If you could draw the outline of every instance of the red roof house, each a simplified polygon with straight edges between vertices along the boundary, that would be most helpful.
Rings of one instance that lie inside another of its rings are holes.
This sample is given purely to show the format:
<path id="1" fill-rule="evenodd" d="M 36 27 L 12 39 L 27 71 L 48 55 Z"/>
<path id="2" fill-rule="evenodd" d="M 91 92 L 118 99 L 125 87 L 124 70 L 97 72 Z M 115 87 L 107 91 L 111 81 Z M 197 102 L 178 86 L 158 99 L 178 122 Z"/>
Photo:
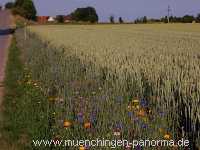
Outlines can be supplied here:
<path id="1" fill-rule="evenodd" d="M 48 22 L 49 16 L 37 16 L 37 22 L 41 24 L 47 23 Z"/>

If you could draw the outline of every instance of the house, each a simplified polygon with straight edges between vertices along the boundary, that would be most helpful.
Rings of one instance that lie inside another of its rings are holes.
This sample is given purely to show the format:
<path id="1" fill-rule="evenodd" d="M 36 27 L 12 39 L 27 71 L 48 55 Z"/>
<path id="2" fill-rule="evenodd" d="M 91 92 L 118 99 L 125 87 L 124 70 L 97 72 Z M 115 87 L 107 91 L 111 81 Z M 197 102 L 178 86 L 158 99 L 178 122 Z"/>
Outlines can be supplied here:
<path id="1" fill-rule="evenodd" d="M 53 17 L 49 17 L 48 20 L 48 22 L 55 22 L 55 18 Z"/>
<path id="2" fill-rule="evenodd" d="M 192 23 L 195 24 L 196 22 L 197 21 L 193 20 Z"/>
<path id="3" fill-rule="evenodd" d="M 47 23 L 48 22 L 49 16 L 37 16 L 37 22 L 41 24 Z"/>
<path id="4" fill-rule="evenodd" d="M 72 16 L 70 15 L 66 15 L 68 16 L 64 16 L 64 22 L 67 23 L 72 21 Z"/>

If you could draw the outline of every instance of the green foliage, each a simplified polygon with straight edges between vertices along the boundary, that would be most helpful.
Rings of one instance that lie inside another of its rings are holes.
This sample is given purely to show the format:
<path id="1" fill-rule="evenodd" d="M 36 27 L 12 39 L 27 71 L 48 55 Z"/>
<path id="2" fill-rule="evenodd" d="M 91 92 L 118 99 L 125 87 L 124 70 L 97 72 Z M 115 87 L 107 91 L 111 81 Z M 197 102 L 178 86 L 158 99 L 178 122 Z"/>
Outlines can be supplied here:
<path id="1" fill-rule="evenodd" d="M 119 17 L 119 23 L 123 23 L 123 21 L 122 17 Z"/>
<path id="2" fill-rule="evenodd" d="M 199 24 L 200 22 L 200 13 L 199 13 L 196 18 L 196 20 Z"/>
<path id="3" fill-rule="evenodd" d="M 142 19 L 143 24 L 144 23 L 147 23 L 147 19 L 148 20 L 146 16 L 145 15 Z"/>
<path id="4" fill-rule="evenodd" d="M 15 15 L 19 15 L 23 17 L 24 17 L 25 12 L 26 14 L 25 10 L 20 7 L 15 7 L 12 9 L 12 13 Z"/>
<path id="5" fill-rule="evenodd" d="M 115 23 L 114 16 L 112 14 L 109 19 L 110 21 L 110 23 Z"/>
<path id="6" fill-rule="evenodd" d="M 56 19 L 58 23 L 63 23 L 64 21 L 64 16 L 62 15 L 58 15 L 57 14 Z"/>
<path id="7" fill-rule="evenodd" d="M 36 9 L 32 0 L 27 0 L 23 3 L 22 8 L 23 10 L 24 8 L 25 12 L 24 17 L 30 20 L 35 20 L 36 18 L 36 12 L 37 14 Z"/>
<path id="8" fill-rule="evenodd" d="M 191 23 L 196 20 L 199 20 L 193 16 L 189 15 L 186 15 L 182 17 L 170 16 L 169 18 L 169 22 L 174 23 Z M 168 17 L 166 16 L 163 18 L 161 18 L 161 22 L 168 23 Z"/>
<path id="9" fill-rule="evenodd" d="M 91 7 L 87 7 L 85 8 L 78 8 L 71 14 L 72 18 L 72 20 L 79 21 L 89 22 L 93 23 L 98 22 L 98 16 L 96 12 L 95 8 Z"/>
<path id="10" fill-rule="evenodd" d="M 185 23 L 191 23 L 195 20 L 194 16 L 189 15 L 185 15 L 184 17 L 183 15 L 182 22 Z"/>
<path id="11" fill-rule="evenodd" d="M 46 99 L 40 89 L 35 87 L 33 84 L 27 84 L 32 80 L 30 73 L 24 66 L 21 61 L 21 53 L 17 46 L 16 40 L 13 40 L 12 44 L 9 51 L 9 55 L 7 64 L 6 73 L 5 86 L 6 90 L 4 103 L 5 109 L 4 113 L 5 117 L 4 121 L 3 130 L 2 130 L 5 137 L 8 142 L 11 142 L 17 146 L 19 146 L 15 149 L 31 149 L 31 140 L 36 139 L 49 138 L 48 124 L 48 120 L 47 113 L 48 105 L 46 105 Z"/>
<path id="12" fill-rule="evenodd" d="M 168 23 L 168 17 L 166 16 L 163 18 L 161 18 L 161 22 Z"/>
<path id="13" fill-rule="evenodd" d="M 17 7 L 21 7 L 24 3 L 26 0 L 16 0 L 15 3 L 16 8 Z"/>
<path id="14" fill-rule="evenodd" d="M 197 15 L 196 19 L 194 16 L 190 15 L 186 15 L 182 17 L 173 16 L 169 16 L 169 22 L 172 23 L 192 23 L 193 21 L 200 22 L 200 15 Z M 147 19 L 145 15 L 143 18 L 136 19 L 135 22 L 136 23 L 140 23 L 155 22 L 159 22 L 168 23 L 168 16 L 163 17 L 159 19 Z"/>
<path id="15" fill-rule="evenodd" d="M 9 2 L 5 4 L 5 8 L 8 9 L 12 9 L 15 5 L 13 2 Z"/>
<path id="16" fill-rule="evenodd" d="M 36 20 L 36 16 L 37 12 L 33 2 L 32 0 L 16 0 L 14 10 L 13 8 L 13 13 L 16 14 L 20 15 L 29 20 Z"/>
<path id="17" fill-rule="evenodd" d="M 137 18 L 135 21 L 136 24 L 141 23 L 139 24 L 145 23 L 149 22 L 148 21 L 147 17 L 145 16 L 140 18 Z"/>
<path id="18" fill-rule="evenodd" d="M 16 27 L 17 28 L 21 28 L 25 27 L 26 21 L 18 19 L 15 21 Z"/>

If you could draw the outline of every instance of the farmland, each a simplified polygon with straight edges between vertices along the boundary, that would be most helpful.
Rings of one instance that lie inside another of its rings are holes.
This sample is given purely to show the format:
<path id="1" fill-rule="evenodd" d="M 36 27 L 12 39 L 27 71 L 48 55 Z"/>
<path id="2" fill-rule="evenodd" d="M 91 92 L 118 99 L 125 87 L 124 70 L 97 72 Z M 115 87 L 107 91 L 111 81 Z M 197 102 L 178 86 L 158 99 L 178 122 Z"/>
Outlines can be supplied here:
<path id="1" fill-rule="evenodd" d="M 188 138 L 192 143 L 197 145 L 200 137 L 199 125 L 200 121 L 200 32 L 199 24 L 153 24 L 151 25 L 60 25 L 38 26 L 31 26 L 24 30 L 19 30 L 16 35 L 20 48 L 23 49 L 25 62 L 30 78 L 28 84 L 31 84 L 42 91 L 47 98 L 49 126 L 51 133 L 51 138 L 72 139 L 93 139 L 99 137 L 110 139 L 143 139 L 147 138 L 156 139 L 172 139 L 176 140 L 182 137 Z"/>

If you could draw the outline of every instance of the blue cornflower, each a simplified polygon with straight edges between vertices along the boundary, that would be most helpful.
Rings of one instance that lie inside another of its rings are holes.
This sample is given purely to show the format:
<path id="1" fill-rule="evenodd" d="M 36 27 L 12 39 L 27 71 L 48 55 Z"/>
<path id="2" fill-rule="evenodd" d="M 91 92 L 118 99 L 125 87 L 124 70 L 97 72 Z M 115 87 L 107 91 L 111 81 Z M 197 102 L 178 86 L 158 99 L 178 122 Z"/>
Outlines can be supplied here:
<path id="1" fill-rule="evenodd" d="M 142 98 L 140 101 L 140 105 L 143 107 L 147 107 L 148 105 L 148 101 L 146 99 Z"/>
<path id="2" fill-rule="evenodd" d="M 116 128 L 118 129 L 122 129 L 123 127 L 123 126 L 122 122 L 118 122 L 117 124 L 116 122 Z"/>
<path id="3" fill-rule="evenodd" d="M 137 117 L 135 117 L 133 121 L 135 122 L 133 123 L 139 123 L 139 118 Z"/>
<path id="4" fill-rule="evenodd" d="M 83 123 L 84 121 L 83 117 L 83 113 L 78 113 L 77 118 L 78 122 Z"/>
<path id="5" fill-rule="evenodd" d="M 130 112 L 128 112 L 128 117 L 132 117 L 133 116 L 133 112 L 128 111 Z"/>
<path id="6" fill-rule="evenodd" d="M 136 148 L 136 150 L 142 150 L 141 146 L 139 145 L 137 145 Z"/>
<path id="7" fill-rule="evenodd" d="M 90 120 L 92 123 L 96 122 L 97 118 L 96 120 L 96 114 L 92 113 L 90 116 Z"/>
<path id="8" fill-rule="evenodd" d="M 148 128 L 148 125 L 144 123 L 142 123 L 141 127 L 144 129 Z"/>
<path id="9" fill-rule="evenodd" d="M 165 115 L 165 113 L 161 111 L 159 112 L 159 116 L 164 117 Z"/>

